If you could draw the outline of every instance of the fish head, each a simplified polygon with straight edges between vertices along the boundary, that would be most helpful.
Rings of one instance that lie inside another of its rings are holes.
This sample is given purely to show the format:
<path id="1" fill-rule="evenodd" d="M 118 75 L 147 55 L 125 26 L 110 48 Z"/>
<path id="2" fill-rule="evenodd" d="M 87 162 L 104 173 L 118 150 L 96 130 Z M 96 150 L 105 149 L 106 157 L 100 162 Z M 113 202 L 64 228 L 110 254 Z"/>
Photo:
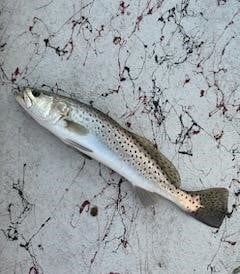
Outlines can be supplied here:
<path id="1" fill-rule="evenodd" d="M 44 126 L 57 124 L 63 117 L 66 117 L 70 109 L 66 102 L 56 95 L 34 89 L 28 87 L 19 92 L 16 95 L 16 99 L 19 104 L 37 121 L 41 124 L 44 124 Z"/>
<path id="2" fill-rule="evenodd" d="M 71 110 L 73 113 L 76 106 L 71 99 L 63 96 L 45 92 L 46 91 L 41 91 L 30 88 L 25 88 L 20 92 L 16 93 L 16 100 L 26 111 L 29 114 L 41 125 L 58 137 L 65 143 L 70 146 L 73 147 L 86 154 L 92 153 L 92 150 L 82 145 L 75 141 L 76 137 L 79 139 L 79 137 L 84 136 L 84 140 L 89 131 L 88 128 L 78 122 L 72 121 L 71 116 Z"/>

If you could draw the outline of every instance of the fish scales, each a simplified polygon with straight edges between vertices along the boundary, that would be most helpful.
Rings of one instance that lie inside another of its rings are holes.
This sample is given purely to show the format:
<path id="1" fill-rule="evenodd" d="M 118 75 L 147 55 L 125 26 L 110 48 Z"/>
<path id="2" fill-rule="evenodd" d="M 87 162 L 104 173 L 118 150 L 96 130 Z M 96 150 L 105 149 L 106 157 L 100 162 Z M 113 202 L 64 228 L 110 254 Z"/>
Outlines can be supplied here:
<path id="1" fill-rule="evenodd" d="M 107 166 L 117 172 L 124 177 L 135 186 L 137 191 L 142 189 L 146 192 L 141 192 L 142 199 L 147 199 L 156 195 L 160 195 L 176 204 L 184 211 L 198 220 L 212 227 L 220 227 L 227 212 L 228 198 L 228 190 L 224 188 L 212 188 L 194 191 L 187 191 L 179 187 L 180 177 L 178 172 L 172 163 L 163 155 L 155 149 L 151 142 L 146 139 L 128 131 L 111 118 L 93 107 L 67 97 L 36 90 L 29 88 L 25 88 L 20 93 L 16 94 L 16 98 L 19 104 L 41 125 L 46 128 L 68 145 L 73 147 Z"/>
<path id="2" fill-rule="evenodd" d="M 144 147 L 141 143 L 132 136 L 130 132 L 123 128 L 121 126 L 108 116 L 86 105 L 82 104 L 72 106 L 75 111 L 70 111 L 68 115 L 74 122 L 83 124 L 87 128 L 95 133 L 99 139 L 111 150 L 116 152 L 123 161 L 129 164 L 139 172 L 143 176 L 165 190 L 167 190 L 172 193 L 177 191 L 176 187 L 170 183 L 168 179 L 156 161 Z"/>

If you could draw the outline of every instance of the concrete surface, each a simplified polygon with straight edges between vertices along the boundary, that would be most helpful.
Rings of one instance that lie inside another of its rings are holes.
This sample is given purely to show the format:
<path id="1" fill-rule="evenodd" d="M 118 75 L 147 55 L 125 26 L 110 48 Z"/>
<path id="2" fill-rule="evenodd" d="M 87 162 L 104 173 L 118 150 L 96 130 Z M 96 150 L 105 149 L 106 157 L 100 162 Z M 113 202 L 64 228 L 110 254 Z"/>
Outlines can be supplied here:
<path id="1" fill-rule="evenodd" d="M 10 1 L 2 0 L 0 4 L 0 123 L 0 274 L 14 274 L 117 273 L 198 273 L 237 273 L 240 262 L 239 178 L 240 166 L 240 80 L 240 16 L 240 2 L 224 0 L 204 1 L 185 0 L 181 1 L 120 1 L 100 0 L 84 1 L 42 0 L 38 1 L 22 0 Z M 206 226 L 187 216 L 169 202 L 161 199 L 155 208 L 144 208 L 129 184 L 105 167 L 82 157 L 79 153 L 67 147 L 34 121 L 16 104 L 12 89 L 27 84 L 55 92 L 60 90 L 102 110 L 133 131 L 150 139 L 173 161 L 180 171 L 183 187 L 187 189 L 199 189 L 211 186 L 224 186 L 230 190 L 229 210 L 233 212 L 218 231 Z"/>

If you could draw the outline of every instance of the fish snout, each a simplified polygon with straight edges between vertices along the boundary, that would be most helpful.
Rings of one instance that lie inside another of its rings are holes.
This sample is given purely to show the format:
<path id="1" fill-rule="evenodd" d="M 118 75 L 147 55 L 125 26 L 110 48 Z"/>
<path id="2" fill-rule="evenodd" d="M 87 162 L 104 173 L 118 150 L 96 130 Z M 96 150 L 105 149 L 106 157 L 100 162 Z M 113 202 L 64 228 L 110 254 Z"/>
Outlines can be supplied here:
<path id="1" fill-rule="evenodd" d="M 15 96 L 17 101 L 22 107 L 26 108 L 30 108 L 32 106 L 34 98 L 34 96 L 31 89 L 27 87 L 28 88 L 25 88 L 21 91 L 15 92 Z"/>

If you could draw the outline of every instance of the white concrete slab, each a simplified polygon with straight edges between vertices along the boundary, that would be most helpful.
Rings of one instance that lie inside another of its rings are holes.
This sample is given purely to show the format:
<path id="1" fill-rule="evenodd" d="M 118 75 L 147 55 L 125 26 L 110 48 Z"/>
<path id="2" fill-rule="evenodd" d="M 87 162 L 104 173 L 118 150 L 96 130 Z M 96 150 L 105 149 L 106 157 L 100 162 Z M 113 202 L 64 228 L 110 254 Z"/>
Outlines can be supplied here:
<path id="1" fill-rule="evenodd" d="M 237 273 L 240 264 L 239 243 L 240 231 L 239 204 L 240 141 L 239 137 L 240 115 L 240 56 L 239 52 L 240 36 L 240 1 L 103 1 L 23 0 L 9 1 L 3 0 L 0 4 L 0 176 L 0 274 L 27 273 L 34 274 L 121 273 Z M 182 179 L 182 186 L 187 189 L 198 189 L 214 186 L 225 186 L 230 190 L 229 212 L 234 207 L 231 217 L 226 219 L 219 230 L 208 227 L 187 216 L 172 204 L 162 199 L 154 209 L 143 207 L 129 184 L 105 167 L 84 158 L 77 152 L 67 147 L 29 117 L 15 102 L 12 88 L 28 85 L 52 91 L 61 90 L 102 110 L 133 131 L 156 142 L 160 150 L 166 154 L 178 168 Z"/>

